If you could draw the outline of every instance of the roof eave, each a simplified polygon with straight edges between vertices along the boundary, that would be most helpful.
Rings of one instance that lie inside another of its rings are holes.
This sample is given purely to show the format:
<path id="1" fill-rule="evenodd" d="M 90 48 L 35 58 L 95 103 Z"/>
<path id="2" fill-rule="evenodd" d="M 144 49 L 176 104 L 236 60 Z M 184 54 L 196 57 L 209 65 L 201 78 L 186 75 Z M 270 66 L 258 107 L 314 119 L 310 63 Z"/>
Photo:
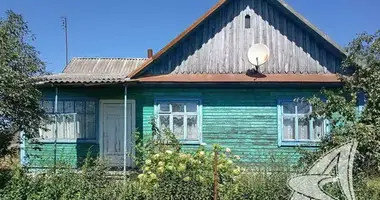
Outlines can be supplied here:
<path id="1" fill-rule="evenodd" d="M 106 85 L 125 84 L 131 82 L 135 82 L 138 80 L 132 80 L 129 78 L 127 78 L 123 80 L 96 80 L 90 81 L 92 80 L 80 81 L 60 80 L 40 80 L 35 83 L 35 85 L 38 87 L 49 86 L 97 86 Z"/>
<path id="2" fill-rule="evenodd" d="M 137 79 L 140 83 L 340 83 L 341 81 L 338 75 L 334 74 L 266 74 L 268 75 L 261 74 L 257 75 L 237 74 L 190 74 L 174 75 L 168 74 L 170 75 L 163 75 L 142 77 Z"/>

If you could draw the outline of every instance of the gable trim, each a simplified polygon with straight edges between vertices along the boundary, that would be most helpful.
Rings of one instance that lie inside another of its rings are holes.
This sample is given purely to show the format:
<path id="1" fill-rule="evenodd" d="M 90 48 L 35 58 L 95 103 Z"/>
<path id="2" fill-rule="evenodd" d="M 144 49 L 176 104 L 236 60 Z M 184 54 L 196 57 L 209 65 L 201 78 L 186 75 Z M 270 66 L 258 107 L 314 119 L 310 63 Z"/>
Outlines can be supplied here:
<path id="1" fill-rule="evenodd" d="M 334 41 L 326 34 L 313 24 L 309 21 L 303 16 L 299 13 L 292 7 L 283 0 L 270 0 L 270 2 L 273 2 L 279 4 L 279 8 L 280 7 L 286 10 L 284 11 L 289 13 L 288 14 L 292 15 L 307 27 L 311 29 L 313 31 L 319 36 L 323 38 L 326 42 L 333 46 L 334 48 L 338 50 L 340 54 L 345 55 L 347 55 L 344 49 L 338 44 Z"/>
<path id="2" fill-rule="evenodd" d="M 142 71 L 150 65 L 153 61 L 157 59 L 172 47 L 180 41 L 197 27 L 206 19 L 215 12 L 223 5 L 229 0 L 221 0 L 209 10 L 201 17 L 183 32 L 179 35 L 167 45 L 153 56 L 153 57 L 148 60 L 135 70 L 127 77 L 132 78 L 133 78 Z"/>
<path id="3" fill-rule="evenodd" d="M 145 62 L 139 67 L 137 68 L 128 75 L 129 78 L 134 78 L 150 65 L 152 63 L 159 58 L 165 53 L 179 42 L 196 28 L 205 20 L 230 0 L 221 0 L 215 5 L 194 23 L 174 39 L 151 58 Z M 313 31 L 324 40 L 329 44 L 333 46 L 341 55 L 347 55 L 342 48 L 314 25 L 305 18 L 282 0 L 269 0 L 268 2 L 277 4 L 281 8 L 286 10 L 285 14 L 289 14 L 292 15 L 307 27 Z"/>

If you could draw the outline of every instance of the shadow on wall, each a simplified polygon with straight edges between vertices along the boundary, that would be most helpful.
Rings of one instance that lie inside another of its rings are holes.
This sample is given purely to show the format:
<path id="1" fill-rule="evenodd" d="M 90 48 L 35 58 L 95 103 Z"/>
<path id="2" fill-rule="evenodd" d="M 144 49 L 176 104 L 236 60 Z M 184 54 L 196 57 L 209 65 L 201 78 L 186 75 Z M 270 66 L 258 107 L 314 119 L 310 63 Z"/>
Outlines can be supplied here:
<path id="1" fill-rule="evenodd" d="M 95 158 L 99 156 L 99 146 L 96 144 L 84 143 L 78 142 L 76 143 L 57 143 L 56 150 L 55 152 L 54 147 L 54 143 L 43 143 L 27 144 L 26 149 L 26 162 L 27 166 L 32 168 L 41 169 L 53 168 L 54 165 L 59 166 L 66 166 L 74 168 L 80 168 L 84 163 L 85 159 L 89 156 L 92 158 Z"/>

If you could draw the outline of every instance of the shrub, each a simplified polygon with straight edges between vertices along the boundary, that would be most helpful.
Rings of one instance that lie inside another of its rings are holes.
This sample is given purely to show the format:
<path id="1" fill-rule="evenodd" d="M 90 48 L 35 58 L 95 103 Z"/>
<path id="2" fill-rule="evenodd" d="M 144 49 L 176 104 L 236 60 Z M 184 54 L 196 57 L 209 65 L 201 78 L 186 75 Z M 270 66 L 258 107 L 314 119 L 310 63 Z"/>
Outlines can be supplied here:
<path id="1" fill-rule="evenodd" d="M 167 129 L 161 131 L 156 126 L 154 118 L 152 122 L 153 138 L 150 139 L 139 145 L 136 151 L 141 156 L 138 160 L 142 171 L 138 178 L 143 187 L 145 193 L 153 194 L 153 198 L 164 199 L 183 199 L 187 197 L 192 197 L 192 199 L 207 199 L 213 197 L 214 166 L 217 171 L 218 184 L 232 184 L 240 174 L 240 167 L 234 164 L 233 159 L 235 159 L 228 148 L 226 152 L 222 152 L 222 147 L 214 144 L 213 151 L 207 151 L 202 146 L 195 153 L 187 153 L 181 152 L 181 146 L 179 142 L 171 131 Z M 216 155 L 218 159 L 217 164 L 214 160 Z"/>
<path id="2" fill-rule="evenodd" d="M 57 171 L 50 170 L 45 172 L 35 173 L 31 173 L 28 169 L 17 166 L 11 171 L 11 177 L 9 181 L 7 181 L 4 188 L 0 190 L 0 199 L 8 200 L 44 199 L 48 200 L 53 199 L 116 199 L 123 190 L 123 185 L 110 180 L 107 176 L 107 169 L 102 161 L 98 160 L 87 159 L 85 164 L 81 171 L 74 170 L 65 166 L 57 167 Z"/>
<path id="3" fill-rule="evenodd" d="M 252 171 L 242 169 L 234 163 L 240 158 L 232 156 L 230 149 L 223 150 L 219 145 L 215 145 L 211 151 L 201 147 L 196 152 L 186 153 L 181 151 L 181 146 L 169 130 L 157 131 L 153 139 L 140 148 L 142 153 L 139 175 L 131 176 L 124 182 L 119 177 L 109 175 L 106 163 L 98 159 L 92 159 L 89 155 L 80 171 L 71 168 L 65 165 L 59 166 L 55 170 L 41 171 L 37 173 L 32 173 L 26 168 L 15 166 L 12 171 L 0 173 L 0 179 L 4 187 L 0 187 L 0 199 L 9 200 L 48 200 L 52 199 L 57 200 L 76 199 L 81 200 L 94 199 L 107 200 L 111 199 L 122 200 L 126 199 L 130 200 L 193 199 L 212 199 L 214 194 L 214 169 L 217 169 L 218 195 L 220 200 L 273 199 L 288 199 L 291 192 L 287 186 L 287 181 L 294 171 L 285 160 L 274 159 L 272 163 L 268 163 L 266 170 Z M 380 182 L 378 178 L 373 178 L 366 181 L 359 181 L 358 177 L 355 177 L 355 191 L 358 199 L 380 199 Z M 323 188 L 339 199 L 342 199 L 338 184 L 331 184 Z"/>
<path id="4" fill-rule="evenodd" d="M 226 185 L 221 195 L 221 199 L 226 200 L 245 200 L 249 199 L 253 200 L 280 199 L 288 199 L 291 192 L 287 187 L 287 180 L 291 174 L 286 171 L 278 172 L 256 171 L 258 172 L 244 172 L 238 179 L 235 184 L 230 185 Z"/>
<path id="5" fill-rule="evenodd" d="M 233 184 L 240 174 L 240 168 L 234 164 L 231 154 L 221 152 L 219 146 L 215 146 L 213 151 L 211 152 L 201 148 L 195 153 L 183 153 L 176 151 L 167 150 L 164 152 L 159 152 L 148 157 L 143 167 L 143 173 L 138 176 L 140 182 L 144 187 L 146 193 L 153 193 L 155 198 L 164 199 L 183 199 L 190 196 L 194 199 L 210 199 L 213 195 L 213 175 L 214 157 L 216 152 L 219 154 L 217 167 L 220 186 L 227 184 Z"/>
<path id="6" fill-rule="evenodd" d="M 86 161 L 87 165 L 79 172 L 75 171 L 69 168 L 59 167 L 56 172 L 52 171 L 36 174 L 27 174 L 28 170 L 20 167 L 15 167 L 11 172 L 5 188 L 0 189 L 0 199 L 5 200 L 45 200 L 55 199 L 64 200 L 68 199 L 81 200 L 94 199 L 107 200 L 111 199 L 122 200 L 126 199 L 130 200 L 181 199 L 212 199 L 213 191 L 213 187 L 211 175 L 203 182 L 199 180 L 190 178 L 182 177 L 175 173 L 164 173 L 167 175 L 159 177 L 153 187 L 151 182 L 142 181 L 133 176 L 129 177 L 125 183 L 116 177 L 110 177 L 103 162 L 99 160 Z M 287 187 L 287 180 L 292 174 L 287 170 L 275 172 L 261 171 L 254 172 L 248 171 L 244 171 L 238 176 L 234 176 L 233 180 L 227 181 L 221 181 L 219 185 L 219 200 L 243 200 L 250 199 L 254 200 L 259 199 L 288 199 L 291 192 Z M 380 182 L 378 178 L 372 178 L 367 181 L 359 182 L 355 182 L 355 190 L 357 199 L 380 199 Z M 328 185 L 325 189 L 335 196 L 341 199 L 338 185 Z M 204 174 L 204 172 L 198 172 Z"/>

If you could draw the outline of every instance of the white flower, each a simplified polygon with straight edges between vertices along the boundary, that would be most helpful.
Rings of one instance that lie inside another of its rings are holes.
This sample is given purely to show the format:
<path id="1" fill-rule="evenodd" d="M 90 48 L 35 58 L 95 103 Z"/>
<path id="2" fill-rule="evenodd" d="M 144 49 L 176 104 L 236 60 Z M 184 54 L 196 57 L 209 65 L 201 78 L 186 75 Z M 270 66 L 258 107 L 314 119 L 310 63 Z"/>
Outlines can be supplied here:
<path id="1" fill-rule="evenodd" d="M 149 165 L 153 162 L 151 160 L 147 159 L 145 163 L 147 165 Z"/>
<path id="2" fill-rule="evenodd" d="M 187 155 L 183 153 L 180 153 L 180 158 L 182 159 L 186 159 L 187 157 Z"/>
<path id="3" fill-rule="evenodd" d="M 151 175 L 150 173 L 150 178 L 154 180 L 158 178 L 157 177 L 156 174 L 152 173 Z"/>
<path id="4" fill-rule="evenodd" d="M 178 168 L 179 171 L 185 171 L 186 169 L 186 165 L 182 164 L 180 164 Z"/>
<path id="5" fill-rule="evenodd" d="M 240 160 L 240 156 L 236 155 L 235 156 L 234 155 L 235 159 Z"/>
<path id="6" fill-rule="evenodd" d="M 205 152 L 204 151 L 200 151 L 199 154 L 200 156 L 204 156 L 205 154 Z"/>
<path id="7" fill-rule="evenodd" d="M 165 152 L 170 155 L 170 154 L 174 153 L 172 151 L 168 150 Z"/>
<path id="8" fill-rule="evenodd" d="M 160 156 L 159 154 L 155 154 L 153 157 L 153 160 L 157 160 Z"/>
<path id="9" fill-rule="evenodd" d="M 138 177 L 139 180 L 141 180 L 145 178 L 145 175 L 143 174 L 139 174 Z"/>
<path id="10" fill-rule="evenodd" d="M 186 183 L 187 182 L 191 180 L 192 179 L 188 176 L 183 179 Z"/>
<path id="11" fill-rule="evenodd" d="M 238 175 L 240 174 L 240 169 L 234 169 L 233 171 L 233 175 L 237 176 Z"/>
<path id="12" fill-rule="evenodd" d="M 226 148 L 226 152 L 229 153 L 231 153 L 231 149 L 230 148 Z"/>
<path id="13" fill-rule="evenodd" d="M 163 173 L 164 171 L 164 167 L 160 167 L 156 170 L 160 173 Z"/>

